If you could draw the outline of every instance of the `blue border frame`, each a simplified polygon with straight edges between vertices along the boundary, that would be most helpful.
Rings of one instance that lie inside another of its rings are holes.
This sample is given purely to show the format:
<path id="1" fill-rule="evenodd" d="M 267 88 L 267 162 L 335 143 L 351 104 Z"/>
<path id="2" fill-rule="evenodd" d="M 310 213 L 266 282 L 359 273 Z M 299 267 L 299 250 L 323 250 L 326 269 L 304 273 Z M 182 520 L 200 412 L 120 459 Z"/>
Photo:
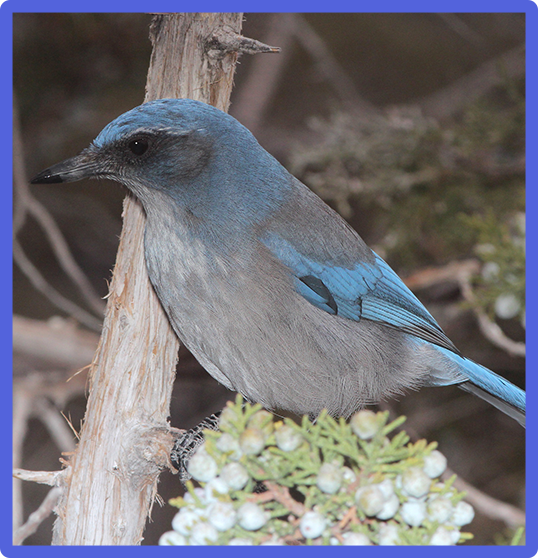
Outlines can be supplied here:
<path id="1" fill-rule="evenodd" d="M 537 81 L 538 57 L 538 0 L 467 0 L 427 2 L 423 0 L 411 0 L 405 3 L 389 0 L 373 4 L 358 0 L 339 0 L 331 2 L 329 11 L 325 2 L 309 0 L 273 0 L 269 3 L 228 1 L 177 2 L 158 0 L 150 7 L 153 12 L 183 11 L 308 12 L 376 12 L 526 12 L 527 73 L 527 152 L 535 155 L 527 160 L 527 213 L 536 210 L 537 193 L 533 187 L 537 177 L 537 161 L 538 146 L 536 130 L 538 89 Z M 93 0 L 84 10 L 67 0 L 49 0 L 44 10 L 43 0 L 7 0 L 0 6 L 0 39 L 3 76 L 12 76 L 12 13 L 17 12 L 147 12 L 148 4 L 134 0 Z M 0 205 L 0 248 L 3 262 L 2 285 L 3 295 L 0 299 L 0 350 L 5 362 L 12 362 L 12 249 L 11 245 L 12 205 L 10 195 L 4 193 L 6 203 Z M 0 480 L 2 498 L 0 530 L 0 554 L 7 556 L 49 556 L 73 552 L 73 548 L 37 546 L 12 546 L 11 495 L 11 459 L 2 459 Z M 461 547 L 437 547 L 435 552 L 445 556 L 455 552 L 460 556 L 474 556 L 478 552 L 486 552 L 493 557 L 506 554 L 526 558 L 538 554 L 538 531 L 532 528 L 527 531 L 527 545 L 516 547 L 477 546 Z M 5 179 L 12 175 L 12 88 L 4 86 L 2 90 L 3 103 L 0 107 L 1 126 L 4 132 L 0 138 Z M 12 400 L 12 381 L 9 369 L 4 371 L 2 381 L 5 385 L 1 397 L 2 448 L 11 448 Z M 167 552 L 215 553 L 214 547 L 201 547 L 170 550 L 149 547 L 99 547 L 98 552 L 108 554 Z M 537 415 L 530 404 L 527 419 L 527 471 L 532 472 L 538 461 L 538 453 L 535 442 Z M 528 525 L 538 525 L 537 475 L 530 473 L 527 480 L 527 506 Z M 350 556 L 358 552 L 355 547 L 279 547 L 279 552 L 318 554 L 333 553 Z M 417 552 L 431 553 L 431 547 L 371 547 L 367 550 L 364 546 L 359 552 L 370 552 L 385 556 L 397 551 L 399 556 L 417 556 Z M 536 319 L 532 310 L 537 309 L 537 292 L 529 287 L 527 299 L 527 328 L 529 340 L 534 337 Z M 528 242 L 527 274 L 530 279 L 537 272 L 534 243 Z M 229 556 L 252 552 L 252 548 L 220 547 L 217 553 Z M 538 378 L 533 374 L 527 374 L 527 392 L 533 401 Z M 537 358 L 533 343 L 527 343 L 530 349 L 526 369 L 534 371 Z M 538 222 L 527 218 L 527 234 L 530 239 L 537 239 Z M 256 553 L 272 555 L 275 547 L 256 547 Z M 94 547 L 77 547 L 83 556 L 93 555 Z"/>

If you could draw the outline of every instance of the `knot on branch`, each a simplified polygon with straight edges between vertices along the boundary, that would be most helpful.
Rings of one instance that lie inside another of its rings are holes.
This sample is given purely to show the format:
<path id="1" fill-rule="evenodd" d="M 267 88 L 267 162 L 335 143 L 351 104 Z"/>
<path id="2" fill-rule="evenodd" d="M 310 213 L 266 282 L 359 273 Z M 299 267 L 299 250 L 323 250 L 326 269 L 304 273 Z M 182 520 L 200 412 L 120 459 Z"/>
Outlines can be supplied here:
<path id="1" fill-rule="evenodd" d="M 130 430 L 122 442 L 123 449 L 121 461 L 114 468 L 117 475 L 128 478 L 138 489 L 153 483 L 162 469 L 167 468 L 174 470 L 170 460 L 170 453 L 174 440 L 173 435 L 167 427 L 141 425 Z"/>
<path id="2" fill-rule="evenodd" d="M 221 58 L 225 55 L 232 52 L 240 54 L 277 53 L 282 49 L 267 45 L 257 40 L 245 37 L 226 27 L 223 27 L 216 30 L 210 38 L 206 42 L 205 48 L 208 55 L 213 58 Z"/>

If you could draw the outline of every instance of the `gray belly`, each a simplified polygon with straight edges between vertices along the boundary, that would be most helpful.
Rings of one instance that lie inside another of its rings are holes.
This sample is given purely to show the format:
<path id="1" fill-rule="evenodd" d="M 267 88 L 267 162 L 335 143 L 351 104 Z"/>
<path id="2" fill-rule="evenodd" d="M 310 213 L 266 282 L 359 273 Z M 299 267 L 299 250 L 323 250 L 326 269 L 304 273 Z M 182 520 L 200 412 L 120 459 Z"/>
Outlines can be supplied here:
<path id="1" fill-rule="evenodd" d="M 371 322 L 356 322 L 328 314 L 312 305 L 295 292 L 291 278 L 280 263 L 268 257 L 256 258 L 256 253 L 235 258 L 209 254 L 205 247 L 181 243 L 163 254 L 146 243 L 146 258 L 150 279 L 177 335 L 207 371 L 220 383 L 269 409 L 284 409 L 301 414 L 318 413 L 325 407 L 334 415 L 346 416 L 368 403 L 376 402 L 387 395 L 401 392 L 404 387 L 419 383 L 419 375 L 405 369 L 408 349 L 403 336 Z"/>

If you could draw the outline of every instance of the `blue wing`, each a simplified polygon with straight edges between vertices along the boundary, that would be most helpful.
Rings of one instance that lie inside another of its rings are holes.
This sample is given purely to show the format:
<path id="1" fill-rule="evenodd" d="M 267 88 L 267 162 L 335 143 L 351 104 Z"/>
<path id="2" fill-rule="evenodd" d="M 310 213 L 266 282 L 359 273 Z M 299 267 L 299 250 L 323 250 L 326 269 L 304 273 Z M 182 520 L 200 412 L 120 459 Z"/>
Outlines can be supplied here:
<path id="1" fill-rule="evenodd" d="M 372 262 L 357 262 L 354 267 L 342 267 L 324 264 L 299 252 L 287 241 L 273 233 L 264 239 L 264 243 L 279 260 L 289 268 L 293 276 L 296 289 L 304 298 L 317 307 L 331 314 L 356 321 L 364 319 L 384 324 L 415 336 L 460 354 L 444 333 L 431 315 L 389 266 L 374 252 Z"/>

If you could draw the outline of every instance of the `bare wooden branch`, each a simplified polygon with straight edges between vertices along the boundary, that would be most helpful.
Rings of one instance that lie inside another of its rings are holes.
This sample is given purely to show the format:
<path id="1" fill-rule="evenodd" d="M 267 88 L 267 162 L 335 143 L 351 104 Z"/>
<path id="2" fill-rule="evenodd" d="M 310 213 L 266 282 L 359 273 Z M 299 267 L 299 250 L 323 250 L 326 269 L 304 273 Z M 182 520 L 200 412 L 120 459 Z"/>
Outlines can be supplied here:
<path id="1" fill-rule="evenodd" d="M 279 14 L 272 14 L 266 40 L 272 44 L 278 44 L 282 50 L 278 57 L 257 57 L 253 60 L 245 81 L 240 89 L 235 92 L 236 97 L 233 106 L 234 116 L 248 128 L 252 133 L 256 135 L 271 100 L 278 88 L 280 78 L 287 63 L 290 58 L 291 48 L 294 38 L 295 27 L 294 22 L 294 14 L 283 13 Z"/>
<path id="2" fill-rule="evenodd" d="M 53 471 L 31 471 L 17 468 L 13 470 L 13 477 L 21 480 L 34 482 L 51 486 L 59 486 L 66 475 L 67 470 Z"/>
<path id="3" fill-rule="evenodd" d="M 53 287 L 49 284 L 41 273 L 30 260 L 23 249 L 18 240 L 14 239 L 13 244 L 13 256 L 16 263 L 21 270 L 30 281 L 32 285 L 56 306 L 92 330 L 99 331 L 101 328 L 101 322 L 76 304 L 62 295 Z"/>
<path id="4" fill-rule="evenodd" d="M 70 477 L 63 495 L 58 504 L 59 516 L 55 525 L 53 544 L 102 544 L 115 545 L 140 543 L 145 523 L 155 497 L 158 477 L 161 469 L 169 465 L 169 456 L 174 437 L 167 423 L 178 348 L 178 342 L 148 280 L 142 248 L 144 223 L 143 209 L 134 198 L 128 196 L 124 208 L 124 224 L 108 302 L 102 336 L 92 365 L 90 396 L 78 447 L 69 462 Z M 207 43 L 219 28 L 226 27 L 239 34 L 242 14 L 175 14 L 154 16 L 150 32 L 153 48 L 146 88 L 146 101 L 159 98 L 186 97 L 204 101 L 225 111 L 228 107 L 237 53 L 229 53 L 221 57 L 207 57 Z"/>
<path id="5" fill-rule="evenodd" d="M 488 61 L 475 70 L 452 82 L 446 87 L 437 91 L 429 96 L 418 100 L 414 103 L 420 106 L 424 114 L 433 116 L 439 119 L 447 118 L 455 114 L 471 102 L 487 92 L 507 78 L 513 79 L 525 75 L 525 46 L 521 45 L 503 54 L 497 58 Z"/>
<path id="6" fill-rule="evenodd" d="M 353 81 L 335 58 L 323 40 L 301 14 L 294 14 L 295 35 L 297 39 L 313 59 L 320 73 L 334 89 L 347 109 L 353 112 L 359 112 L 365 115 L 377 114 L 378 109 L 358 92 Z"/>
<path id="7" fill-rule="evenodd" d="M 61 489 L 58 487 L 54 487 L 49 492 L 37 510 L 31 513 L 26 523 L 16 530 L 13 537 L 13 545 L 20 545 L 26 538 L 35 533 L 40 524 L 52 513 L 61 494 Z"/>
<path id="8" fill-rule="evenodd" d="M 473 46 L 484 47 L 486 42 L 485 38 L 480 33 L 476 31 L 463 20 L 458 14 L 448 13 L 437 13 L 436 16 L 443 20 L 448 27 L 449 27 L 463 39 L 469 43 L 473 44 Z"/>
<path id="9" fill-rule="evenodd" d="M 52 405 L 48 399 L 41 397 L 34 403 L 34 413 L 38 413 L 39 417 L 46 427 L 52 439 L 55 443 L 59 450 L 63 453 L 72 452 L 75 448 L 75 435 L 72 428 L 70 428 L 65 418 L 60 412 L 56 406 Z"/>
<path id="10" fill-rule="evenodd" d="M 473 304 L 473 308 L 478 320 L 479 327 L 483 335 L 492 343 L 505 351 L 512 356 L 517 356 L 524 357 L 526 354 L 526 344 L 521 342 L 514 341 L 506 336 L 498 324 L 489 319 L 486 313 L 475 304 Z M 459 278 L 460 285 L 463 296 L 468 302 L 475 303 L 475 296 L 472 288 L 469 274 L 462 274 Z"/>
<path id="11" fill-rule="evenodd" d="M 28 420 L 31 410 L 31 399 L 23 396 L 14 389 L 13 398 L 13 433 L 12 468 L 18 468 L 22 463 L 23 444 L 27 429 Z M 14 477 L 12 482 L 13 492 L 13 530 L 15 530 L 23 523 L 23 509 L 22 484 L 20 480 Z"/>
<path id="12" fill-rule="evenodd" d="M 479 262 L 475 259 L 467 259 L 467 260 L 451 262 L 444 266 L 440 267 L 430 267 L 419 270 L 405 278 L 404 282 L 411 290 L 415 290 L 430 287 L 439 283 L 447 281 L 459 282 L 462 275 L 474 274 L 478 273 L 480 266 Z"/>
<path id="13" fill-rule="evenodd" d="M 271 53 L 276 53 L 280 52 L 280 48 L 270 46 L 254 39 L 248 38 L 238 34 L 231 27 L 223 27 L 215 30 L 214 34 L 206 42 L 206 48 L 209 56 L 214 56 L 221 57 L 225 54 L 230 53 L 246 54 Z"/>
<path id="14" fill-rule="evenodd" d="M 28 213 L 34 217 L 45 233 L 58 262 L 66 274 L 73 282 L 91 309 L 99 316 L 103 314 L 105 305 L 80 267 L 75 260 L 63 235 L 53 218 L 48 211 L 32 194 L 30 190 L 24 166 L 24 159 L 18 115 L 18 111 L 14 109 L 14 138 L 13 142 L 14 158 L 14 186 L 16 194 L 15 200 L 14 225 L 14 236 L 21 229 Z M 22 266 L 21 270 L 27 274 L 28 266 Z M 49 297 L 54 303 L 56 298 Z M 59 307 L 65 311 L 64 306 Z"/>
<path id="15" fill-rule="evenodd" d="M 15 315 L 13 319 L 13 349 L 15 353 L 22 353 L 55 365 L 72 370 L 88 365 L 92 361 L 99 339 L 96 334 L 79 328 L 74 324 L 59 317 L 46 321 L 35 320 Z"/>

